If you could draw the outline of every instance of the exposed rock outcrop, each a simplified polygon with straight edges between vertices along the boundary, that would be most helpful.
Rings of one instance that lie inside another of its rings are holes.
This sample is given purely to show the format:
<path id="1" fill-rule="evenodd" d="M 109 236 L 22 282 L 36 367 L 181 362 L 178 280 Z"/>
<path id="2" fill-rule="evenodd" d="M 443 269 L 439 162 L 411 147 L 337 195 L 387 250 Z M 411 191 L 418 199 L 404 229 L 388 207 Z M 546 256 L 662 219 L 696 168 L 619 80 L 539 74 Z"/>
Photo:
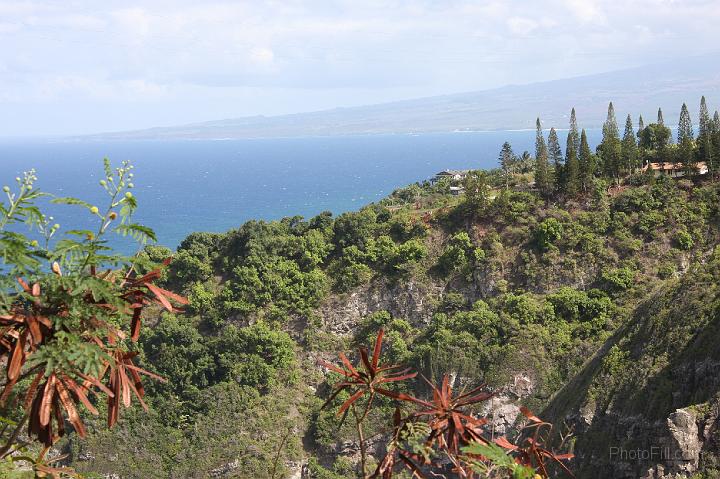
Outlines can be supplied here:
<path id="1" fill-rule="evenodd" d="M 498 394 L 485 403 L 480 413 L 487 416 L 490 421 L 490 426 L 496 435 L 505 435 L 512 429 L 520 413 L 521 400 L 526 398 L 532 395 L 535 389 L 535 382 L 530 376 L 524 373 L 519 373 L 513 377 L 512 383 L 505 388 Z"/>
<path id="2" fill-rule="evenodd" d="M 360 287 L 344 295 L 332 296 L 324 303 L 320 307 L 317 312 L 327 332 L 344 335 L 352 333 L 364 317 L 377 311 L 384 310 L 390 312 L 391 316 L 405 319 L 415 326 L 422 326 L 428 324 L 434 308 L 430 303 L 435 299 L 439 298 L 442 292 L 442 287 L 417 282 L 410 280 L 392 283 L 384 282 L 373 282 L 368 285 Z"/>

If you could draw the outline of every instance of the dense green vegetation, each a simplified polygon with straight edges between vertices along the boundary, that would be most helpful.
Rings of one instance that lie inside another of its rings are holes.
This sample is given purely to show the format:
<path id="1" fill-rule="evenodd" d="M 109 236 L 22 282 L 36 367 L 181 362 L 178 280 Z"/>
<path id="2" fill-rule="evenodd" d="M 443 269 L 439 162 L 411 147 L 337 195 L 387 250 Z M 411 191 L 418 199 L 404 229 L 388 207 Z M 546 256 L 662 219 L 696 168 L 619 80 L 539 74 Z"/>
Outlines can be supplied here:
<path id="1" fill-rule="evenodd" d="M 632 368 L 629 363 L 669 358 L 669 341 L 687 341 L 695 325 L 678 328 L 672 298 L 699 291 L 703 282 L 717 282 L 714 271 L 720 240 L 720 186 L 714 181 L 720 161 L 720 118 L 710 119 L 703 98 L 697 138 L 684 108 L 675 143 L 659 112 L 657 122 L 634 129 L 629 115 L 621 136 L 611 103 L 601 145 L 592 153 L 573 111 L 563 153 L 558 132 L 552 128 L 547 139 L 538 119 L 535 157 L 515 155 L 509 143 L 502 146 L 499 170 L 470 172 L 463 182 L 464 195 L 452 196 L 447 181 L 418 183 L 398 190 L 378 203 L 334 217 L 328 212 L 309 219 L 294 217 L 272 222 L 252 221 L 224 234 L 193 233 L 173 252 L 158 246 L 145 247 L 143 258 L 155 261 L 175 255 L 158 284 L 190 298 L 186 313 L 147 313 L 148 332 L 139 340 L 139 363 L 169 380 L 146 385 L 149 415 L 133 408 L 116 430 L 105 431 L 88 417 L 89 438 L 81 442 L 73 436 L 59 444 L 79 471 L 134 477 L 284 477 L 304 464 L 311 478 L 357 477 L 358 453 L 351 421 L 340 424 L 333 409 L 320 409 L 334 379 L 317 366 L 317 360 L 371 341 L 382 327 L 385 332 L 385 361 L 405 364 L 434 381 L 449 373 L 458 385 L 504 387 L 521 374 L 534 385 L 521 402 L 539 411 L 588 369 L 589 360 L 600 353 L 600 369 L 587 388 L 570 391 L 564 405 L 586 392 L 605 408 L 614 400 L 656 409 L 660 419 L 668 411 L 661 397 L 644 404 L 636 391 L 650 381 L 663 364 Z M 671 291 L 653 309 L 660 323 L 643 327 L 667 329 L 671 334 L 654 346 L 638 346 L 641 333 L 616 338 L 650 318 L 644 306 L 664 287 Z M 382 438 L 396 402 L 380 397 L 366 425 L 366 437 Z M 655 175 L 649 163 L 681 163 L 682 176 Z M 400 387 L 420 397 L 429 393 L 421 381 Z M 135 454 L 118 453 L 119 444 L 138 443 Z M 558 419 L 563 409 L 556 404 L 547 414 Z M 703 309 L 696 322 L 715 313 Z M 697 174 L 701 162 L 710 173 Z M 412 298 L 402 304 L 396 296 Z M 334 406 L 348 398 L 340 395 Z"/>
<path id="2" fill-rule="evenodd" d="M 407 364 L 431 378 L 448 371 L 470 383 L 505 384 L 519 370 L 531 375 L 537 387 L 526 403 L 541 408 L 550 396 L 581 371 L 584 363 L 630 316 L 634 308 L 659 282 L 673 281 L 717 244 L 718 189 L 708 176 L 679 180 L 647 174 L 633 175 L 646 161 L 678 154 L 681 142 L 670 144 L 661 123 L 644 126 L 636 143 L 630 122 L 620 138 L 611 107 L 604 140 L 596 152 L 590 154 L 585 133 L 578 131 L 574 115 L 564 158 L 554 129 L 547 143 L 539 134 L 535 174 L 540 196 L 521 187 L 527 179 L 509 145 L 503 147 L 500 170 L 470 175 L 465 183 L 466 195 L 458 199 L 447 194 L 448 183 L 422 183 L 400 189 L 379 203 L 333 218 L 328 212 L 307 220 L 297 217 L 275 222 L 250 222 L 226 234 L 193 233 L 180 245 L 164 284 L 189 295 L 191 318 L 164 314 L 143 342 L 144 360 L 171 381 L 152 386 L 154 414 L 141 420 L 155 454 L 126 471 L 151 471 L 158 463 L 167 465 L 156 477 L 193 472 L 197 477 L 240 458 L 242 477 L 265 477 L 278 444 L 284 443 L 279 462 L 300 461 L 299 451 L 316 456 L 309 464 L 318 478 L 352 475 L 353 455 L 338 454 L 354 438 L 351 424 L 338 428 L 333 412 L 316 409 L 325 390 L 318 370 L 310 358 L 366 342 L 384 326 L 389 362 Z M 352 336 L 331 335 L 318 307 L 329 299 L 360 292 L 380 282 L 390 288 L 410 282 L 443 286 L 428 299 L 429 322 L 417 317 L 398 317 L 380 309 L 354 326 Z M 282 428 L 273 428 L 265 442 L 258 442 L 244 416 L 262 417 L 263 403 L 283 411 L 296 411 Z M 117 433 L 109 433 L 83 447 L 94 451 L 96 460 L 76 463 L 81 469 L 110 471 L 117 466 L 102 455 Z M 199 426 L 216 430 L 201 448 L 210 460 L 186 464 L 174 452 L 196 442 Z M 384 414 L 390 414 L 393 402 L 386 400 L 368 426 L 376 433 L 384 429 Z M 222 394 L 256 394 L 239 404 L 207 400 Z M 227 429 L 207 419 L 225 414 L 235 428 Z M 244 449 L 227 449 L 230 436 L 241 437 Z M 150 257 L 163 257 L 170 252 L 148 247 Z M 171 443 L 157 430 L 171 430 L 178 443 Z M 548 185 L 543 187 L 537 173 L 545 167 Z M 295 434 L 283 443 L 286 427 L 305 434 Z M 693 141 L 693 155 L 701 155 L 701 143 Z M 317 395 L 307 393 L 307 384 L 319 387 Z"/>

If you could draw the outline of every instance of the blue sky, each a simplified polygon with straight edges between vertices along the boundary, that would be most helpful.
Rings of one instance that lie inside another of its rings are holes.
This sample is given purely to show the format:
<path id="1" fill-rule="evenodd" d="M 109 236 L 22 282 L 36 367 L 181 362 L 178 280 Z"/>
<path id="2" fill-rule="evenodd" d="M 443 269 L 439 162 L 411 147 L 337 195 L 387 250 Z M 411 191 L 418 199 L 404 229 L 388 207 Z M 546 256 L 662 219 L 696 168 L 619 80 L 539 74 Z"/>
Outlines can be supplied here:
<path id="1" fill-rule="evenodd" d="M 0 1 L 0 136 L 75 134 L 150 127 L 261 114 L 270 115 L 365 104 L 540 81 L 625 68 L 718 49 L 719 0 L 644 0 L 380 1 L 376 0 L 308 1 L 161 1 L 140 3 L 105 1 Z"/>

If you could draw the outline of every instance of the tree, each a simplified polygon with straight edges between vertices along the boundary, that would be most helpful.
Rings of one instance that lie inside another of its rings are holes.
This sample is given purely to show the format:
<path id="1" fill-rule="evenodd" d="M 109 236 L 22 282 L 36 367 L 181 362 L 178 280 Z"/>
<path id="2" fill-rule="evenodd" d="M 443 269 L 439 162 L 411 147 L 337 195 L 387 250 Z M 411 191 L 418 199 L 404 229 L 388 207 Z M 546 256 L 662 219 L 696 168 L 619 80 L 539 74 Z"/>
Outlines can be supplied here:
<path id="1" fill-rule="evenodd" d="M 640 132 L 640 148 L 647 157 L 649 162 L 653 160 L 662 164 L 670 161 L 670 151 L 668 147 L 672 133 L 668 127 L 655 123 L 651 123 Z"/>
<path id="2" fill-rule="evenodd" d="M 538 224 L 534 232 L 535 241 L 537 246 L 543 251 L 548 250 L 553 243 L 561 238 L 563 233 L 563 225 L 556 218 L 550 217 Z"/>
<path id="3" fill-rule="evenodd" d="M 657 118 L 657 122 L 656 122 L 658 125 L 665 126 L 664 123 L 663 115 L 662 110 L 661 108 L 658 109 Z"/>
<path id="4" fill-rule="evenodd" d="M 583 128 L 581 135 L 580 151 L 578 156 L 580 173 L 580 180 L 583 192 L 587 192 L 589 188 L 593 178 L 595 168 L 594 161 L 588 142 L 585 130 Z"/>
<path id="5" fill-rule="evenodd" d="M 713 153 L 712 168 L 711 172 L 715 175 L 720 168 L 720 113 L 716 110 L 713 117 L 712 126 L 712 149 Z"/>
<path id="6" fill-rule="evenodd" d="M 578 154 L 580 147 L 580 137 L 576 130 L 573 134 L 573 130 L 572 119 L 571 122 L 571 128 L 567 138 L 565 166 L 565 192 L 570 196 L 575 196 L 581 190 L 580 169 Z M 577 137 L 577 146 L 575 140 Z"/>
<path id="7" fill-rule="evenodd" d="M 570 128 L 568 134 L 569 138 L 568 143 L 568 148 L 571 143 L 574 148 L 577 157 L 580 149 L 580 134 L 578 128 L 575 109 L 572 107 L 570 117 Z"/>
<path id="8" fill-rule="evenodd" d="M 631 173 L 635 171 L 638 167 L 637 163 L 638 161 L 638 155 L 636 137 L 633 128 L 631 117 L 628 113 L 626 121 L 624 134 L 621 146 L 622 152 L 622 163 L 624 168 Z"/>
<path id="9" fill-rule="evenodd" d="M 694 137 L 692 123 L 688 109 L 684 102 L 681 108 L 677 136 L 678 145 L 684 142 L 692 142 Z"/>
<path id="10" fill-rule="evenodd" d="M 556 130 L 551 127 L 548 138 L 548 158 L 554 166 L 555 189 L 559 191 L 564 190 L 565 179 L 564 162 L 562 152 Z"/>
<path id="11" fill-rule="evenodd" d="M 638 122 L 637 138 L 638 152 L 638 163 L 640 167 L 643 167 L 645 162 L 644 157 L 644 150 L 642 147 L 642 133 L 645 128 L 643 118 L 640 114 Z"/>
<path id="12" fill-rule="evenodd" d="M 535 174 L 535 180 L 536 186 L 541 195 L 547 199 L 552 193 L 554 188 L 552 175 L 548 163 L 548 153 L 547 148 L 542 130 L 540 119 L 537 117 L 536 124 L 535 159 L 536 159 Z"/>
<path id="13" fill-rule="evenodd" d="M 367 240 L 371 235 L 371 233 L 376 224 L 376 215 L 374 211 L 369 208 L 365 208 L 357 212 L 352 212 L 344 213 L 337 218 L 333 225 L 334 241 L 339 247 L 344 248 L 353 245 L 363 249 Z"/>
<path id="14" fill-rule="evenodd" d="M 620 175 L 621 155 L 621 143 L 619 137 L 619 133 L 613 104 L 610 102 L 608 108 L 607 117 L 603 127 L 603 138 L 601 143 L 598 148 L 602 160 L 603 170 L 605 175 L 619 182 Z"/>
<path id="15" fill-rule="evenodd" d="M 697 141 L 698 159 L 700 161 L 705 162 L 709 170 L 714 170 L 712 163 L 713 157 L 713 121 L 710 117 L 705 98 L 703 95 L 701 99 L 699 117 L 699 128 Z"/>
<path id="16" fill-rule="evenodd" d="M 516 159 L 515 155 L 509 142 L 506 141 L 502 146 L 498 159 L 505 179 L 505 183 L 506 191 L 509 187 L 509 180 L 511 175 L 514 171 Z"/>
<path id="17" fill-rule="evenodd" d="M 486 171 L 474 170 L 468 173 L 464 181 L 465 197 L 465 202 L 472 215 L 488 206 L 489 198 L 489 186 Z"/>
<path id="18" fill-rule="evenodd" d="M 680 115 L 677 135 L 678 149 L 678 158 L 687 174 L 692 174 L 697 171 L 693 148 L 693 132 L 692 123 L 688 109 L 685 103 L 682 104 Z"/>
<path id="19" fill-rule="evenodd" d="M 534 171 L 534 159 L 529 152 L 530 151 L 525 150 L 517 161 L 516 170 L 519 173 L 528 173 Z"/>
<path id="20" fill-rule="evenodd" d="M 217 375 L 227 381 L 231 380 L 243 385 L 247 385 L 259 390 L 266 390 L 277 382 L 280 375 L 284 372 L 292 370 L 295 363 L 295 344 L 288 334 L 283 331 L 272 330 L 264 321 L 259 321 L 250 326 L 241 328 L 231 325 L 224 329 L 219 336 L 214 348 L 218 352 L 217 363 Z"/>

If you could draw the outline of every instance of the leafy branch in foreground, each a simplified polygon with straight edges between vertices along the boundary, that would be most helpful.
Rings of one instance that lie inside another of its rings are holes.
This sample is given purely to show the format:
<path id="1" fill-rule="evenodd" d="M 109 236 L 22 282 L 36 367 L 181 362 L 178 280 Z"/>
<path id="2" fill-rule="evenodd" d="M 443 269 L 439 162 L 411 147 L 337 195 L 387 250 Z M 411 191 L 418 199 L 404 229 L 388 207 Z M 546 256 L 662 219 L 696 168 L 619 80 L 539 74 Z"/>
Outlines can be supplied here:
<path id="1" fill-rule="evenodd" d="M 338 415 L 343 415 L 343 420 L 350 409 L 355 420 L 358 437 L 360 444 L 362 476 L 367 475 L 366 466 L 367 454 L 363 426 L 373 405 L 376 394 L 394 398 L 398 398 L 400 394 L 388 390 L 380 386 L 384 384 L 402 381 L 416 377 L 416 373 L 410 373 L 408 369 L 395 373 L 389 371 L 396 371 L 401 366 L 380 366 L 379 362 L 384 332 L 381 328 L 374 345 L 372 358 L 369 357 L 367 348 L 362 347 L 358 349 L 361 364 L 355 367 L 348 359 L 343 352 L 339 354 L 343 366 L 337 366 L 324 361 L 320 362 L 324 367 L 341 375 L 344 379 L 334 386 L 334 391 L 322 407 L 327 407 L 341 392 L 348 391 L 351 395 L 339 408 Z M 357 410 L 355 403 L 366 395 L 365 407 L 361 413 Z"/>
<path id="2" fill-rule="evenodd" d="M 3 188 L 8 200 L 0 206 L 0 245 L 2 249 L 0 272 L 0 360 L 6 364 L 6 378 L 0 385 L 0 412 L 6 421 L 0 430 L 0 461 L 30 463 L 37 476 L 61 477 L 73 474 L 68 468 L 51 467 L 44 459 L 48 449 L 71 428 L 82 438 L 87 434 L 80 414 L 83 408 L 93 415 L 98 415 L 97 401 L 103 396 L 108 404 L 107 424 L 111 427 L 117 422 L 121 405 L 129 408 L 133 395 L 145 409 L 142 375 L 163 379 L 135 364 L 136 343 L 140 336 L 142 312 L 146 306 L 156 304 L 171 312 L 180 312 L 188 300 L 153 284 L 169 261 L 155 266 L 137 256 L 129 257 L 115 254 L 107 244 L 106 233 L 129 234 L 142 244 L 156 237 L 150 228 L 131 222 L 137 204 L 132 193 L 132 166 L 127 162 L 112 171 L 109 161 L 105 160 L 105 177 L 100 183 L 109 196 L 108 204 L 101 214 L 99 207 L 74 198 L 56 198 L 53 203 L 81 206 L 97 219 L 97 230 L 69 230 L 64 238 L 51 242 L 60 227 L 42 214 L 35 201 L 48 195 L 33 188 L 36 177 L 32 171 L 17 179 L 19 189 L 14 194 L 8 186 Z M 30 441 L 37 441 L 43 446 L 37 459 L 26 455 L 33 443 L 19 439 L 26 423 Z M 30 226 L 30 235 L 41 235 L 43 243 L 16 232 L 19 222 Z"/>
<path id="3" fill-rule="evenodd" d="M 404 381 L 415 378 L 416 374 L 405 370 L 395 375 L 382 375 L 388 371 L 401 368 L 397 366 L 379 367 L 384 332 L 381 328 L 375 343 L 372 360 L 366 348 L 359 348 L 360 365 L 356 367 L 340 352 L 341 367 L 320 360 L 321 365 L 343 376 L 323 407 L 327 406 L 344 390 L 352 395 L 339 406 L 338 414 L 344 417 L 350 409 L 356 418 L 358 439 L 360 444 L 362 477 L 389 479 L 399 470 L 406 469 L 415 477 L 505 478 L 526 479 L 542 479 L 550 477 L 549 461 L 558 464 L 561 470 L 571 476 L 571 472 L 562 461 L 573 458 L 573 454 L 556 454 L 545 445 L 547 441 L 541 434 L 542 429 L 551 429 L 551 425 L 542 421 L 525 408 L 520 409 L 530 424 L 517 436 L 517 445 L 504 436 L 496 437 L 487 417 L 477 415 L 473 408 L 496 395 L 484 385 L 455 394 L 449 377 L 445 375 L 439 387 L 426 380 L 432 391 L 432 398 L 427 400 L 379 387 L 383 383 Z M 373 405 L 373 398 L 378 394 L 397 400 L 414 408 L 404 418 L 400 406 L 396 407 L 392 420 L 392 431 L 384 449 L 385 453 L 374 472 L 369 477 L 366 468 L 366 449 L 362 425 Z M 354 406 L 363 396 L 367 396 L 362 414 L 358 414 Z"/>

